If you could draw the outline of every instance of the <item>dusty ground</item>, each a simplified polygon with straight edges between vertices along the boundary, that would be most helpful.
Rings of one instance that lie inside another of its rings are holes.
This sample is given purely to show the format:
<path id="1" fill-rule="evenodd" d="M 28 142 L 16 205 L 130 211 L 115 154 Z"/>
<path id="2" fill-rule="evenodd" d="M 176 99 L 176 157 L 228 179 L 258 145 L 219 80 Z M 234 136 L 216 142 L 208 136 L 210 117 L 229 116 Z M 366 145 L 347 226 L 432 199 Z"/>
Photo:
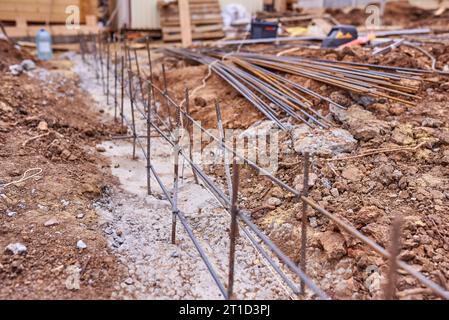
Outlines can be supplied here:
<path id="1" fill-rule="evenodd" d="M 40 81 L 25 76 L 13 77 L 3 72 L 0 76 L 1 130 L 0 134 L 2 183 L 17 179 L 27 168 L 40 167 L 44 170 L 39 177 L 2 190 L 0 248 L 19 241 L 27 246 L 27 255 L 14 255 L 4 252 L 0 264 L 0 278 L 6 285 L 0 288 L 1 297 L 133 298 L 216 297 L 216 293 L 203 294 L 211 286 L 209 278 L 199 278 L 193 270 L 205 268 L 181 231 L 179 249 L 167 244 L 170 213 L 163 201 L 145 196 L 144 165 L 142 157 L 137 163 L 129 160 L 130 143 L 124 142 L 105 143 L 104 147 L 111 162 L 112 172 L 128 190 L 102 187 L 114 183 L 107 164 L 96 155 L 95 144 L 113 130 L 98 121 L 98 113 L 90 111 L 72 82 L 55 80 L 38 87 Z M 346 220 L 384 247 L 388 246 L 391 221 L 397 215 L 404 217 L 401 258 L 444 288 L 449 283 L 449 221 L 446 213 L 449 208 L 449 194 L 447 190 L 449 157 L 448 77 L 431 76 L 432 82 L 424 82 L 418 94 L 423 98 L 413 107 L 379 100 L 366 103 L 358 97 L 341 90 L 297 77 L 293 79 L 347 106 L 349 111 L 332 111 L 324 104 L 318 105 L 333 123 L 333 130 L 346 130 L 355 139 L 343 155 L 357 155 L 369 149 L 420 146 L 417 150 L 376 154 L 352 160 L 328 161 L 333 155 L 317 152 L 312 157 L 312 186 L 310 196 L 328 210 Z M 308 272 L 332 298 L 374 299 L 382 297 L 381 284 L 385 283 L 386 261 L 318 214 L 309 209 L 308 253 L 309 259 Z M 292 197 L 246 167 L 242 167 L 240 206 L 248 209 L 259 226 L 295 261 L 299 263 L 300 206 Z M 220 100 L 225 128 L 247 129 L 264 118 L 218 76 L 212 75 L 206 86 L 191 97 L 191 114 L 207 128 L 216 128 L 214 101 Z M 338 52 L 329 50 L 301 49 L 295 55 L 315 57 L 319 55 L 328 59 L 364 62 L 415 68 L 429 68 L 430 60 L 415 49 L 403 47 L 380 58 L 372 58 L 367 49 L 348 49 Z M 208 68 L 162 57 L 154 52 L 156 82 L 162 87 L 160 61 L 167 66 L 167 82 L 171 94 L 178 101 L 183 99 L 186 86 L 191 90 L 200 86 Z M 280 167 L 275 175 L 301 190 L 302 170 L 301 142 L 304 136 L 321 137 L 327 133 L 317 130 L 307 131 L 298 123 L 293 142 L 288 135 L 281 135 Z M 189 192 L 184 196 L 190 220 L 212 253 L 227 247 L 220 236 L 225 230 L 200 222 L 220 212 L 208 201 L 189 206 Z M 257 271 L 261 264 L 255 257 L 250 265 L 241 257 L 248 274 L 240 283 L 239 292 L 243 297 L 287 297 L 275 289 L 277 282 L 266 279 L 266 272 Z M 429 25 L 444 26 L 445 13 L 441 19 L 430 13 L 396 4 L 387 6 L 386 24 L 404 23 L 408 27 Z M 398 285 L 399 297 L 403 299 L 435 299 L 427 290 L 413 291 L 421 286 L 414 278 L 401 274 Z M 424 47 L 437 58 L 437 69 L 447 68 L 448 45 L 432 44 Z M 74 264 L 80 268 L 81 290 L 71 291 L 64 286 Z M 25 57 L 8 47 L 2 46 L 8 60 L 0 69 Z M 170 181 L 170 169 L 164 161 L 169 153 L 161 147 L 158 160 L 166 179 Z M 343 23 L 355 23 L 356 13 L 332 12 Z M 222 166 L 209 166 L 207 171 L 224 185 Z M 262 278 L 269 290 L 252 292 L 250 283 Z M 260 45 L 243 49 L 265 52 L 281 50 Z M 59 224 L 47 228 L 42 224 L 55 217 Z M 81 239 L 87 243 L 87 249 L 78 250 L 75 243 Z M 179 266 L 180 257 L 189 261 L 193 268 Z M 37 128 L 42 119 L 48 124 L 48 131 Z M 21 146 L 28 138 L 48 134 Z M 163 100 L 157 108 L 165 116 Z M 179 285 L 179 290 L 168 291 L 164 288 Z M 45 73 L 35 76 L 47 79 L 53 78 Z M 142 62 L 142 68 L 148 76 L 148 66 Z M 227 224 L 226 216 L 219 217 L 223 225 Z M 65 77 L 74 75 L 69 71 L 63 71 Z M 242 245 L 242 252 L 253 254 Z M 150 260 L 157 268 L 147 267 Z M 74 112 L 74 105 L 84 112 Z M 219 257 L 214 263 L 224 265 Z"/>
<path id="2" fill-rule="evenodd" d="M 415 107 L 379 100 L 362 106 L 360 98 L 329 86 L 297 77 L 293 79 L 318 92 L 339 101 L 351 109 L 346 113 L 330 113 L 326 106 L 320 105 L 333 122 L 335 128 L 345 129 L 356 138 L 356 144 L 349 153 L 354 156 L 369 149 L 422 145 L 415 151 L 388 153 L 337 162 L 326 162 L 326 156 L 314 155 L 312 168 L 316 178 L 310 195 L 313 199 L 332 212 L 343 218 L 384 247 L 388 247 L 391 219 L 398 214 L 405 219 L 402 237 L 403 244 L 401 258 L 444 287 L 449 279 L 448 234 L 449 221 L 445 213 L 449 208 L 449 194 L 446 187 L 449 177 L 448 165 L 449 157 L 449 119 L 447 114 L 449 77 L 432 75 L 428 78 L 437 83 L 423 82 L 419 94 L 422 98 Z M 311 263 L 309 273 L 335 298 L 373 299 L 382 297 L 380 285 L 385 282 L 386 262 L 367 248 L 343 233 L 326 219 L 311 210 L 309 214 L 310 226 L 308 248 Z M 300 225 L 298 218 L 299 207 L 288 194 L 248 168 L 242 170 L 242 200 L 240 205 L 253 211 L 253 217 L 289 256 L 299 262 Z M 213 76 L 209 79 L 205 88 L 198 90 L 192 100 L 199 102 L 191 114 L 209 128 L 216 128 L 213 106 L 215 98 L 219 99 L 224 110 L 235 109 L 234 103 L 240 106 L 237 110 L 245 111 L 237 117 L 239 122 L 235 122 L 236 114 L 224 113 L 225 128 L 248 128 L 262 118 L 251 105 L 230 93 L 225 82 Z M 319 54 L 328 59 L 362 62 L 395 66 L 428 69 L 431 61 L 421 53 L 411 48 L 403 47 L 380 58 L 372 58 L 370 50 L 358 48 L 338 52 L 329 50 L 301 49 L 295 55 L 312 57 Z M 170 89 L 179 102 L 182 98 L 184 88 L 195 89 L 207 73 L 207 68 L 168 59 L 164 60 L 168 67 L 167 76 Z M 292 141 L 286 135 L 282 140 L 280 167 L 276 175 L 291 185 L 300 187 L 302 176 L 302 157 L 290 147 Z M 401 275 L 398 285 L 399 295 L 402 299 L 435 298 L 425 290 L 414 292 L 408 290 L 420 287 L 417 281 L 409 276 Z M 447 68 L 448 45 L 434 44 L 424 47 L 437 58 L 437 69 Z M 224 169 L 220 166 L 211 166 L 208 172 L 222 179 Z M 263 45 L 244 49 L 263 51 Z"/>
<path id="3" fill-rule="evenodd" d="M 49 72 L 44 69 L 32 75 L 12 76 L 3 67 L 0 76 L 0 178 L 2 184 L 18 180 L 27 169 L 42 168 L 42 173 L 31 179 L 0 189 L 0 283 L 0 295 L 2 299 L 29 298 L 72 298 L 76 299 L 95 298 L 103 299 L 112 297 L 113 283 L 120 281 L 122 272 L 120 264 L 107 246 L 107 242 L 100 231 L 97 214 L 92 206 L 94 200 L 101 197 L 104 191 L 113 181 L 105 163 L 95 151 L 95 144 L 110 133 L 111 128 L 101 122 L 98 113 L 89 108 L 90 102 L 77 87 L 76 77 L 67 78 L 67 72 Z M 0 41 L 1 49 L 0 53 L 2 64 L 20 63 L 27 55 Z M 4 249 L 10 243 L 20 243 L 26 246 L 26 253 L 14 255 Z M 77 243 L 80 239 L 87 244 L 87 249 L 77 249 Z M 81 290 L 72 289 L 78 283 Z"/>
<path id="4" fill-rule="evenodd" d="M 118 286 L 114 297 L 148 299 L 218 299 L 222 297 L 194 246 L 179 221 L 175 245 L 170 243 L 171 227 L 171 214 L 170 205 L 155 180 L 152 176 L 152 195 L 147 195 L 146 176 L 146 161 L 138 144 L 137 159 L 133 160 L 131 155 L 132 143 L 126 140 L 104 141 L 105 155 L 111 163 L 112 174 L 119 179 L 120 187 L 113 188 L 109 194 L 95 205 L 101 216 L 110 245 L 122 263 L 126 265 L 127 279 Z M 180 182 L 178 206 L 184 213 L 189 224 L 222 281 L 226 283 L 227 275 L 230 216 L 205 188 L 195 183 L 190 168 L 180 160 L 182 178 Z M 290 299 L 289 291 L 284 289 L 280 282 L 248 240 L 243 235 L 237 242 L 235 289 L 235 296 L 240 299 Z M 173 179 L 173 149 L 152 131 L 151 156 L 153 165 L 166 187 L 171 190 Z M 97 107 L 104 108 L 106 117 L 112 117 L 114 113 L 114 104 L 107 105 L 101 84 L 95 78 L 94 70 L 81 63 L 80 56 L 73 56 L 74 69 L 81 77 L 81 87 L 95 97 Z M 136 130 L 139 135 L 146 135 L 146 121 L 141 114 L 143 107 L 140 102 L 135 105 L 136 111 Z M 127 119 L 131 119 L 129 99 L 125 99 L 124 113 Z M 142 146 L 146 151 L 146 139 L 141 139 Z M 113 89 L 111 81 L 111 93 Z"/>
<path id="5" fill-rule="evenodd" d="M 447 10 L 439 16 L 435 16 L 435 10 L 424 9 L 412 6 L 406 1 L 401 2 L 391 2 L 386 4 L 383 21 L 383 25 L 388 26 L 403 26 L 408 28 L 423 27 L 429 27 L 429 26 L 446 28 L 449 11 Z M 369 15 L 362 9 L 353 9 L 348 12 L 338 9 L 328 9 L 326 12 L 330 14 L 342 24 L 353 24 L 359 26 L 363 26 L 366 20 Z"/>

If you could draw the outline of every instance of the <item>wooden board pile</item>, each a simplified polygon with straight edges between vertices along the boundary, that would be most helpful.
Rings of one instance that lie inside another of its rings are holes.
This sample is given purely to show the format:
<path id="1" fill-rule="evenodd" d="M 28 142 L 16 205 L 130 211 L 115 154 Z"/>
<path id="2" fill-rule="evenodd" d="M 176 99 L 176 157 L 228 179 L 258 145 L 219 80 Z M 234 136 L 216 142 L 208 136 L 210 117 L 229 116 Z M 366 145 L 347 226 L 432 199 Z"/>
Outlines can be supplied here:
<path id="1" fill-rule="evenodd" d="M 223 23 L 221 15 L 221 10 L 219 0 L 189 0 L 192 37 L 193 40 L 200 40 L 220 38 L 224 36 L 223 27 Z M 178 4 L 177 0 L 169 2 L 158 0 L 158 8 L 160 12 L 161 24 L 163 39 L 165 41 L 177 41 L 181 40 L 181 31 Z"/>
<path id="2" fill-rule="evenodd" d="M 59 36 L 77 35 L 80 32 L 86 33 L 98 31 L 97 24 L 97 0 L 0 0 L 0 21 L 4 22 L 6 31 L 10 37 L 23 37 L 34 36 L 42 28 L 48 25 L 47 29 L 54 35 Z M 69 14 L 66 13 L 66 7 L 76 5 L 80 10 L 80 30 L 66 28 L 65 24 Z"/>

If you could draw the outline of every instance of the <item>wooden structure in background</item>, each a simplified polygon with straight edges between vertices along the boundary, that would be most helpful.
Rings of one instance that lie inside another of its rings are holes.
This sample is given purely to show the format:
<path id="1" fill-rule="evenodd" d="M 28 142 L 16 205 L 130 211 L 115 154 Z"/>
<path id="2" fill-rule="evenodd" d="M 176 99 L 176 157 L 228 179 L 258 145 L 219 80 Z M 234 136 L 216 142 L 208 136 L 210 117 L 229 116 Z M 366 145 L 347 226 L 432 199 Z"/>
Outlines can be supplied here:
<path id="1" fill-rule="evenodd" d="M 192 43 L 192 38 L 190 14 L 189 0 L 178 0 L 179 14 L 181 33 L 181 39 L 182 45 L 183 47 L 187 47 L 191 45 Z"/>
<path id="2" fill-rule="evenodd" d="M 97 8 L 98 0 L 0 0 L 0 20 L 7 23 L 5 29 L 9 36 L 17 38 L 35 36 L 38 31 L 44 27 L 51 32 L 52 36 L 65 36 L 76 35 L 80 32 L 85 33 L 94 32 L 98 32 L 97 21 Z M 71 30 L 64 26 L 69 15 L 66 12 L 66 8 L 74 4 L 80 8 L 80 21 L 81 25 L 79 30 Z"/>
<path id="3" fill-rule="evenodd" d="M 285 12 L 287 9 L 287 4 L 288 0 L 274 0 L 274 8 L 276 12 Z"/>
<path id="4" fill-rule="evenodd" d="M 189 4 L 191 31 L 191 36 L 193 40 L 199 40 L 220 38 L 224 36 L 223 27 L 223 23 L 221 15 L 221 10 L 219 0 L 188 0 Z M 173 1 L 168 3 L 164 1 L 159 1 L 158 4 L 160 15 L 163 39 L 165 41 L 178 41 L 182 40 L 181 31 L 182 30 L 181 26 L 180 13 L 178 5 L 178 1 Z"/>

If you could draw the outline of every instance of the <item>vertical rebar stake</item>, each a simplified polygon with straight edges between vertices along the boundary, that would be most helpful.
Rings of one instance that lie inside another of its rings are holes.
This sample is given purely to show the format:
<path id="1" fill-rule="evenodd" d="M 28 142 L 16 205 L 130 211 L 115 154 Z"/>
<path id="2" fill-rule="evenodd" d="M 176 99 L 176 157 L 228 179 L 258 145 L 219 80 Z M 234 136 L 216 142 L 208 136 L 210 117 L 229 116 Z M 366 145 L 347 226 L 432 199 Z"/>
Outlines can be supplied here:
<path id="1" fill-rule="evenodd" d="M 230 169 L 228 156 L 227 155 L 227 151 L 225 145 L 225 134 L 222 120 L 221 109 L 217 98 L 215 101 L 215 105 L 217 120 L 218 131 L 221 142 L 220 146 L 219 146 L 223 153 L 223 158 L 224 162 L 223 162 L 228 188 L 228 194 L 231 195 L 232 191 L 232 186 Z"/>
<path id="2" fill-rule="evenodd" d="M 300 261 L 300 265 L 303 272 L 306 273 L 307 261 L 306 253 L 307 245 L 307 203 L 304 201 L 302 201 L 302 206 L 301 229 L 301 244 Z M 304 176 L 303 185 L 302 196 L 306 197 L 308 196 L 309 182 L 309 163 L 310 157 L 308 151 L 304 155 Z M 305 295 L 305 285 L 304 281 L 301 281 L 301 293 Z"/>
<path id="3" fill-rule="evenodd" d="M 186 117 L 186 127 L 188 132 L 189 138 L 189 156 L 192 163 L 193 163 L 193 126 L 189 119 Z M 185 90 L 185 107 L 186 115 L 190 115 L 190 108 L 189 91 L 187 87 Z M 193 166 L 191 166 L 192 171 L 194 178 L 195 184 L 199 184 L 198 178 L 195 170 Z"/>
<path id="4" fill-rule="evenodd" d="M 83 36 L 80 31 L 78 34 L 78 35 L 80 46 L 80 51 L 83 63 L 87 62 L 86 61 L 85 58 L 85 49 Z"/>
<path id="5" fill-rule="evenodd" d="M 102 83 L 103 93 L 105 93 L 105 89 L 104 74 L 103 57 L 102 59 L 103 55 L 102 50 L 103 50 L 102 41 L 102 36 L 100 32 L 99 37 L 99 54 L 101 78 Z"/>
<path id="6" fill-rule="evenodd" d="M 174 133 L 174 171 L 173 192 L 173 196 L 172 219 L 172 226 L 171 243 L 174 244 L 176 243 L 176 217 L 178 213 L 177 201 L 178 193 L 179 166 L 179 155 L 180 149 L 179 144 L 180 132 L 181 118 L 180 120 L 181 112 L 180 107 L 178 107 L 176 111 L 177 111 L 177 126 Z"/>
<path id="7" fill-rule="evenodd" d="M 95 36 L 95 34 L 92 35 L 93 41 L 93 52 L 95 67 L 95 73 L 97 82 L 99 82 L 99 78 L 98 65 L 98 54 L 97 43 L 98 37 Z"/>
<path id="8" fill-rule="evenodd" d="M 143 102 L 144 107 L 145 106 L 145 102 L 143 91 L 143 84 L 141 76 L 139 63 L 138 60 L 137 51 L 138 50 L 134 49 L 134 55 L 136 62 L 137 73 L 139 84 L 140 92 L 140 96 Z"/>
<path id="9" fill-rule="evenodd" d="M 150 82 L 152 86 L 153 84 L 153 75 L 152 64 L 151 55 L 151 51 L 149 43 L 149 39 L 147 36 L 146 41 L 146 45 L 148 57 L 149 68 L 150 72 Z M 156 91 L 152 90 L 153 99 L 153 103 L 155 103 L 156 102 L 155 97 L 155 92 Z"/>
<path id="10" fill-rule="evenodd" d="M 107 105 L 109 105 L 109 100 L 110 88 L 109 84 L 110 76 L 110 44 L 109 39 L 106 39 L 106 52 L 107 50 L 106 59 L 107 59 L 106 64 L 106 89 Z"/>
<path id="11" fill-rule="evenodd" d="M 170 110 L 168 98 L 168 91 L 166 75 L 165 69 L 165 65 L 163 63 L 162 66 L 163 79 L 164 87 L 164 94 L 167 113 L 168 118 L 169 122 L 169 130 L 172 131 L 173 129 L 173 125 L 172 123 Z"/>
<path id="12" fill-rule="evenodd" d="M 121 124 L 121 129 L 123 128 L 124 124 L 124 91 L 125 87 L 124 78 L 124 69 L 125 59 L 123 54 L 122 52 L 121 59 L 121 104 L 120 108 Z"/>
<path id="13" fill-rule="evenodd" d="M 391 228 L 391 233 L 389 253 L 389 263 L 388 280 L 387 284 L 385 288 L 385 300 L 391 300 L 395 299 L 396 292 L 397 274 L 398 269 L 397 258 L 400 252 L 400 237 L 401 233 L 402 217 L 396 216 L 393 221 Z"/>
<path id="14" fill-rule="evenodd" d="M 118 101 L 117 97 L 118 83 L 118 76 L 117 63 L 118 65 L 117 56 L 117 49 L 115 45 L 114 48 L 114 121 L 117 121 L 117 113 Z"/>
<path id="15" fill-rule="evenodd" d="M 152 88 L 150 83 L 148 83 L 148 95 L 147 122 L 147 191 L 148 195 L 151 195 L 151 102 L 152 104 L 151 98 Z"/>
<path id="16" fill-rule="evenodd" d="M 130 102 L 131 110 L 132 128 L 133 132 L 133 154 L 132 159 L 136 160 L 136 146 L 137 138 L 135 121 L 134 106 L 134 97 L 132 85 L 133 78 L 132 71 L 131 67 L 132 67 L 131 61 L 130 50 L 128 49 L 124 51 L 127 52 L 128 60 L 129 64 L 128 67 L 128 71 L 129 93 Z"/>
<path id="17" fill-rule="evenodd" d="M 233 163 L 233 172 L 231 208 L 230 240 L 229 263 L 228 283 L 227 294 L 229 299 L 233 298 L 234 273 L 235 255 L 235 244 L 238 230 L 237 229 L 237 215 L 238 211 L 237 202 L 238 197 L 239 177 L 239 170 L 236 159 L 234 156 Z"/>

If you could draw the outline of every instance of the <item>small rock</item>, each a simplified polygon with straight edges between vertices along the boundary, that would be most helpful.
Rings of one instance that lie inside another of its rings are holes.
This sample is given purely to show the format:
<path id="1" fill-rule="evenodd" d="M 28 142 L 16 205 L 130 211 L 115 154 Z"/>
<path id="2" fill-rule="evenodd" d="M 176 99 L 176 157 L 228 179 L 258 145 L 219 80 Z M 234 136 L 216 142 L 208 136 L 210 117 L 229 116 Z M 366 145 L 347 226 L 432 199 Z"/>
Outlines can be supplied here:
<path id="1" fill-rule="evenodd" d="M 362 174 L 358 168 L 354 166 L 350 166 L 346 168 L 345 168 L 342 173 L 342 177 L 353 182 L 358 181 L 360 181 L 362 178 Z"/>
<path id="2" fill-rule="evenodd" d="M 13 254 L 14 255 L 19 255 L 27 252 L 27 250 L 26 246 L 21 243 L 10 243 L 5 249 L 5 251 Z"/>
<path id="3" fill-rule="evenodd" d="M 104 152 L 107 150 L 102 146 L 97 146 L 96 149 L 97 152 Z"/>
<path id="4" fill-rule="evenodd" d="M 134 284 L 134 282 L 132 278 L 130 277 L 129 277 L 125 280 L 125 284 L 130 285 Z"/>
<path id="5" fill-rule="evenodd" d="M 334 197 L 339 197 L 339 192 L 337 188 L 332 188 L 330 191 L 331 195 Z"/>
<path id="6" fill-rule="evenodd" d="M 77 248 L 82 249 L 88 248 L 87 247 L 87 246 L 85 242 L 81 240 L 80 239 L 77 243 Z"/>
<path id="7" fill-rule="evenodd" d="M 396 103 L 392 105 L 389 111 L 392 115 L 398 116 L 402 114 L 406 111 L 406 106 L 402 104 L 398 103 Z"/>
<path id="8" fill-rule="evenodd" d="M 357 223 L 364 225 L 366 225 L 370 223 L 376 222 L 377 219 L 382 215 L 382 211 L 380 209 L 375 206 L 365 206 L 367 207 L 362 207 L 357 213 Z"/>
<path id="9" fill-rule="evenodd" d="M 367 141 L 372 139 L 380 135 L 384 135 L 388 133 L 391 129 L 390 124 L 386 122 L 381 120 L 377 120 L 375 116 L 371 112 L 364 109 L 358 105 L 354 105 L 346 110 L 342 110 L 332 107 L 329 108 L 329 110 L 337 121 L 341 122 L 344 126 L 349 128 L 349 131 L 353 134 L 355 138 L 363 141 Z"/>
<path id="10" fill-rule="evenodd" d="M 316 228 L 318 225 L 316 217 L 310 217 L 309 220 L 310 225 L 312 228 Z"/>
<path id="11" fill-rule="evenodd" d="M 12 217 L 16 216 L 17 212 L 12 211 L 8 210 L 7 209 L 6 213 L 8 217 Z"/>
<path id="12" fill-rule="evenodd" d="M 400 145 L 410 145 L 414 143 L 412 126 L 408 124 L 404 124 L 398 126 L 393 130 L 391 138 L 392 141 Z"/>
<path id="13" fill-rule="evenodd" d="M 21 65 L 15 64 L 16 65 L 11 65 L 10 64 L 9 69 L 11 73 L 12 74 L 16 76 L 20 75 L 23 71 L 23 69 Z"/>
<path id="14" fill-rule="evenodd" d="M 154 209 L 161 209 L 168 208 L 170 207 L 170 203 L 167 201 L 158 199 L 153 196 L 146 196 L 144 200 L 145 204 L 151 208 Z"/>
<path id="15" fill-rule="evenodd" d="M 66 272 L 68 276 L 65 281 L 65 285 L 68 290 L 79 290 L 80 288 L 80 274 L 81 270 L 78 266 L 74 265 L 73 265 L 66 267 Z"/>
<path id="16" fill-rule="evenodd" d="M 415 258 L 415 254 L 411 251 L 409 250 L 405 250 L 407 251 L 403 251 L 399 256 L 399 259 L 405 261 L 409 261 Z"/>
<path id="17" fill-rule="evenodd" d="M 82 219 L 84 216 L 84 214 L 82 213 L 80 213 L 76 215 L 77 220 L 78 219 Z"/>
<path id="18" fill-rule="evenodd" d="M 444 122 L 440 120 L 431 118 L 424 118 L 421 124 L 423 127 L 438 128 L 442 126 L 443 126 Z"/>
<path id="19" fill-rule="evenodd" d="M 333 101 L 345 107 L 349 107 L 351 100 L 346 94 L 344 91 L 335 91 L 330 94 L 329 98 Z"/>
<path id="20" fill-rule="evenodd" d="M 365 285 L 368 290 L 371 294 L 376 294 L 381 288 L 381 283 L 382 279 L 381 275 L 377 272 L 372 272 L 365 281 Z"/>
<path id="21" fill-rule="evenodd" d="M 23 60 L 20 65 L 23 69 L 23 70 L 27 71 L 34 70 L 36 68 L 36 64 L 31 60 L 29 59 L 25 59 L 27 60 Z"/>
<path id="22" fill-rule="evenodd" d="M 12 112 L 13 110 L 14 109 L 2 101 L 0 101 L 0 111 L 2 111 L 6 113 L 8 112 Z"/>
<path id="23" fill-rule="evenodd" d="M 349 299 L 352 295 L 352 294 L 355 289 L 354 282 L 353 278 L 349 278 L 348 280 L 343 280 L 343 279 L 337 282 L 334 289 L 335 294 L 336 298 L 341 299 Z"/>
<path id="24" fill-rule="evenodd" d="M 278 206 L 283 202 L 278 198 L 274 197 L 270 197 L 267 201 L 267 205 L 272 206 Z"/>
<path id="25" fill-rule="evenodd" d="M 40 131 L 48 131 L 48 125 L 46 121 L 40 121 L 37 128 Z"/>
<path id="26" fill-rule="evenodd" d="M 434 200 L 441 199 L 441 201 L 445 197 L 443 193 L 438 190 L 431 190 L 430 192 Z"/>
<path id="27" fill-rule="evenodd" d="M 318 239 L 322 246 L 325 252 L 329 259 L 338 259 L 346 255 L 346 249 L 345 240 L 342 234 L 336 232 L 330 231 L 326 231 L 320 235 Z"/>
<path id="28" fill-rule="evenodd" d="M 326 156 L 328 157 L 337 155 L 341 153 L 349 153 L 355 149 L 357 142 L 349 132 L 343 129 L 338 128 L 327 130 L 316 129 L 312 130 L 305 125 L 299 125 L 294 128 L 292 133 L 293 137 L 294 150 L 298 153 L 303 154 L 308 151 L 312 155 Z"/>
<path id="29" fill-rule="evenodd" d="M 300 191 L 303 189 L 304 177 L 303 175 L 297 175 L 294 180 L 293 184 L 294 184 L 296 190 Z M 309 187 L 313 187 L 318 179 L 318 175 L 314 173 L 309 173 Z"/>
<path id="30" fill-rule="evenodd" d="M 71 157 L 71 153 L 68 149 L 64 149 L 61 153 L 61 158 L 65 159 L 69 159 L 70 155 Z"/>
<path id="31" fill-rule="evenodd" d="M 51 226 L 58 225 L 59 223 L 59 221 L 55 220 L 57 219 L 52 218 L 48 220 L 44 223 L 44 226 L 48 227 Z"/>
<path id="32" fill-rule="evenodd" d="M 179 253 L 175 251 L 173 253 L 172 251 L 171 257 L 175 258 L 179 257 Z"/>
<path id="33" fill-rule="evenodd" d="M 376 99 L 374 97 L 366 95 L 361 95 L 351 92 L 350 93 L 351 98 L 357 102 L 359 104 L 365 107 L 367 107 L 375 103 L 376 101 Z"/>
<path id="34" fill-rule="evenodd" d="M 122 237 L 119 236 L 115 237 L 114 238 L 114 239 L 118 246 L 122 245 L 125 241 L 126 240 Z"/>
<path id="35" fill-rule="evenodd" d="M 395 170 L 394 166 L 388 163 L 384 163 L 380 165 L 373 171 L 373 175 L 381 182 L 385 185 L 387 185 L 394 181 L 398 173 L 394 174 Z"/>
<path id="36" fill-rule="evenodd" d="M 205 107 L 207 105 L 207 101 L 204 98 L 200 97 L 195 97 L 194 100 L 194 104 L 197 106 L 201 107 Z"/>

